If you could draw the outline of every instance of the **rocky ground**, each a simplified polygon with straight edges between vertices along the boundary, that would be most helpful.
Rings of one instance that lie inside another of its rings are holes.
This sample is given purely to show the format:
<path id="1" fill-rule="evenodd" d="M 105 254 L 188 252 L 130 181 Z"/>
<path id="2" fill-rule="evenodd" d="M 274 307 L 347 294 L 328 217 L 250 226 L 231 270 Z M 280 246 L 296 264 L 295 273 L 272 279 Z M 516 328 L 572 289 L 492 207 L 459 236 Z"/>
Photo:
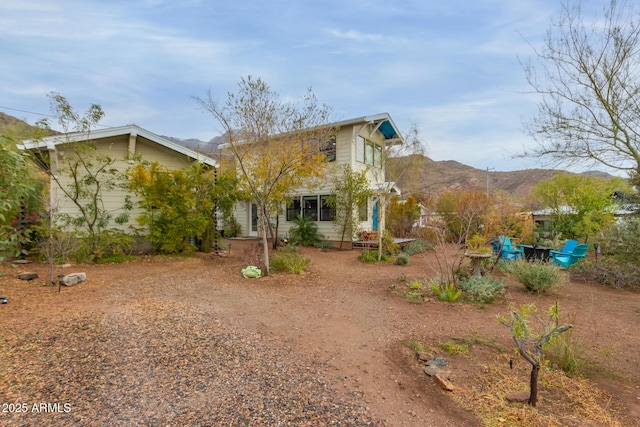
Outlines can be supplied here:
<path id="1" fill-rule="evenodd" d="M 591 381 L 603 394 L 604 404 L 621 425 L 640 425 L 639 352 L 640 294 L 569 282 L 548 296 L 529 295 L 519 283 L 507 281 L 507 300 L 481 307 L 430 301 L 415 304 L 402 297 L 401 287 L 410 279 L 436 277 L 440 266 L 435 253 L 413 256 L 408 266 L 388 264 L 366 265 L 357 260 L 358 251 L 320 251 L 309 247 L 300 250 L 313 261 L 310 270 L 302 275 L 276 274 L 258 279 L 244 279 L 239 272 L 246 264 L 243 251 L 255 241 L 233 240 L 227 258 L 202 253 L 187 258 L 145 257 L 138 261 L 112 265 L 70 266 L 63 273 L 84 272 L 88 278 L 75 286 L 59 289 L 46 283 L 47 266 L 37 263 L 15 266 L 3 262 L 0 292 L 9 302 L 0 306 L 2 353 L 0 357 L 0 425 L 108 425 L 315 426 L 334 425 L 445 426 L 482 425 L 481 419 L 461 403 L 479 379 L 500 368 L 500 375 L 511 375 L 502 354 L 491 346 L 472 345 L 469 354 L 457 355 L 442 351 L 442 343 L 477 336 L 511 352 L 513 345 L 507 329 L 497 323 L 494 315 L 507 312 L 509 305 L 531 302 L 545 309 L 556 301 L 600 369 Z M 423 372 L 424 362 L 417 359 L 411 343 L 419 343 L 447 363 L 445 370 L 455 390 L 447 392 Z M 539 411 L 552 410 L 554 398 L 542 382 Z M 17 274 L 26 271 L 38 272 L 39 278 L 29 281 L 17 280 Z M 518 370 L 526 369 L 524 362 L 512 357 Z"/>

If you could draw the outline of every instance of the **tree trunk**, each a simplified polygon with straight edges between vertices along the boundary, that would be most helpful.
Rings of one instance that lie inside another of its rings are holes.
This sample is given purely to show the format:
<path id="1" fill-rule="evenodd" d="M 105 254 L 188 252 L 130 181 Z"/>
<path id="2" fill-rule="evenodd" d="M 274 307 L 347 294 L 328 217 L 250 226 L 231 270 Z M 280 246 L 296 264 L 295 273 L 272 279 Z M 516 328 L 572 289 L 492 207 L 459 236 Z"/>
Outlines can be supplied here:
<path id="1" fill-rule="evenodd" d="M 262 203 L 259 207 L 259 216 L 260 220 L 259 220 L 261 231 L 262 238 L 263 242 L 263 258 L 265 273 L 265 275 L 269 275 L 269 248 L 267 236 L 267 230 L 266 223 L 267 219 L 265 213 L 265 208 Z"/>
<path id="2" fill-rule="evenodd" d="M 530 392 L 529 405 L 535 407 L 537 402 L 537 391 L 538 377 L 540 366 L 539 364 L 532 365 L 532 369 L 530 377 Z"/>

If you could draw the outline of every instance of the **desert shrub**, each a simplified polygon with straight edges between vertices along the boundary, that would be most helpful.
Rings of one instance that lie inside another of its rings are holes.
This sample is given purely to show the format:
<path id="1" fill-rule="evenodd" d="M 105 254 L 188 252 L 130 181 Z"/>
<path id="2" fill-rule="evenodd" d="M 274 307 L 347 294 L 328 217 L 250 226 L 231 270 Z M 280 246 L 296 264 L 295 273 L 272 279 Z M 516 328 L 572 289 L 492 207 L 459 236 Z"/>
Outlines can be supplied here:
<path id="1" fill-rule="evenodd" d="M 596 260 L 588 260 L 571 266 L 569 270 L 570 274 L 572 280 L 576 280 L 592 282 L 615 288 L 640 288 L 640 266 L 629 262 L 622 262 L 612 258 L 607 257 Z"/>
<path id="2" fill-rule="evenodd" d="M 409 288 L 410 289 L 416 291 L 421 289 L 422 287 L 422 283 L 420 280 L 416 279 L 407 285 Z"/>
<path id="3" fill-rule="evenodd" d="M 408 255 L 413 255 L 417 254 L 422 253 L 429 250 L 434 250 L 434 245 L 430 242 L 423 240 L 419 239 L 409 243 L 403 248 L 403 252 Z"/>
<path id="4" fill-rule="evenodd" d="M 271 258 L 270 266 L 270 270 L 274 272 L 283 271 L 290 272 L 294 274 L 300 274 L 308 268 L 311 262 L 309 258 L 303 257 L 300 253 L 294 252 L 290 252 L 286 253 L 279 253 Z"/>
<path id="5" fill-rule="evenodd" d="M 382 251 L 383 255 L 394 255 L 400 251 L 400 245 L 396 244 L 394 239 L 389 233 L 385 231 L 382 237 Z"/>
<path id="6" fill-rule="evenodd" d="M 73 241 L 73 247 L 69 254 L 69 258 L 73 259 L 75 263 L 94 262 L 98 263 L 109 262 L 119 262 L 130 259 L 129 255 L 133 249 L 135 241 L 135 237 L 127 234 L 122 231 L 114 229 L 108 229 L 96 234 L 82 233 L 77 233 Z"/>
<path id="7" fill-rule="evenodd" d="M 376 250 L 364 250 L 360 256 L 357 258 L 361 261 L 367 263 L 377 263 L 378 261 L 378 251 Z M 389 257 L 384 254 L 382 254 L 381 260 L 384 261 L 389 261 Z"/>
<path id="8" fill-rule="evenodd" d="M 303 217 L 299 215 L 293 221 L 294 225 L 290 228 L 289 233 L 291 239 L 293 243 L 302 245 L 303 246 L 312 246 L 317 242 L 322 240 L 323 236 L 318 231 L 316 222 L 310 217 Z"/>
<path id="9" fill-rule="evenodd" d="M 401 253 L 395 256 L 394 263 L 397 265 L 407 265 L 409 262 L 409 256 L 403 253 Z"/>
<path id="10" fill-rule="evenodd" d="M 591 360 L 587 356 L 585 346 L 573 336 L 573 328 L 551 340 L 545 351 L 546 359 L 550 362 L 551 366 L 562 370 L 570 376 L 580 376 L 584 374 L 587 367 L 591 364 Z"/>
<path id="11" fill-rule="evenodd" d="M 457 289 L 454 283 L 450 283 L 443 285 L 434 284 L 431 285 L 431 289 L 440 301 L 444 301 L 452 303 L 458 299 L 462 293 L 462 289 Z"/>
<path id="12" fill-rule="evenodd" d="M 640 263 L 640 218 L 634 217 L 626 218 L 615 224 L 607 228 L 603 233 L 599 243 L 602 250 L 605 254 L 610 255 L 623 262 Z"/>
<path id="13" fill-rule="evenodd" d="M 503 270 L 511 274 L 516 280 L 524 285 L 530 292 L 543 293 L 551 290 L 561 282 L 562 278 L 558 269 L 550 264 L 539 261 L 529 262 L 519 260 L 502 263 Z"/>
<path id="14" fill-rule="evenodd" d="M 313 245 L 315 248 L 322 249 L 329 249 L 333 248 L 333 244 L 330 242 L 326 240 L 321 240 L 314 242 Z"/>
<path id="15" fill-rule="evenodd" d="M 461 282 L 461 287 L 464 292 L 465 298 L 470 301 L 482 304 L 493 302 L 504 295 L 504 279 L 499 280 L 495 280 L 489 276 L 484 276 L 480 277 L 471 277 Z"/>

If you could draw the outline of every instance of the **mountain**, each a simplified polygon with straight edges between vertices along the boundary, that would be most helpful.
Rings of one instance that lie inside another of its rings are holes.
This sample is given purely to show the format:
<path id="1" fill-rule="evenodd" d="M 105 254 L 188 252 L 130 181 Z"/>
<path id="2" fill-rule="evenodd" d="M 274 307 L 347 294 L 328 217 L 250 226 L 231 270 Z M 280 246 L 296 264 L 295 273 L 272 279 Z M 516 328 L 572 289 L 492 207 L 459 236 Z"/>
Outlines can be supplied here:
<path id="1" fill-rule="evenodd" d="M 161 135 L 161 137 L 169 140 L 183 146 L 202 153 L 216 153 L 218 150 L 218 146 L 224 142 L 224 136 L 217 136 L 206 142 L 195 138 L 185 139 Z"/>
<path id="2" fill-rule="evenodd" d="M 475 168 L 452 160 L 440 161 L 435 161 L 425 156 L 417 156 L 412 159 L 417 162 L 416 171 L 412 176 L 406 176 L 397 183 L 404 193 L 419 193 L 433 196 L 449 190 L 485 191 L 491 194 L 505 194 L 515 201 L 524 201 L 538 182 L 550 178 L 559 173 L 567 173 L 563 171 L 550 169 L 529 169 L 505 172 L 489 171 Z M 580 174 L 587 176 L 592 176 L 605 179 L 614 178 L 609 174 L 598 171 L 593 171 Z"/>

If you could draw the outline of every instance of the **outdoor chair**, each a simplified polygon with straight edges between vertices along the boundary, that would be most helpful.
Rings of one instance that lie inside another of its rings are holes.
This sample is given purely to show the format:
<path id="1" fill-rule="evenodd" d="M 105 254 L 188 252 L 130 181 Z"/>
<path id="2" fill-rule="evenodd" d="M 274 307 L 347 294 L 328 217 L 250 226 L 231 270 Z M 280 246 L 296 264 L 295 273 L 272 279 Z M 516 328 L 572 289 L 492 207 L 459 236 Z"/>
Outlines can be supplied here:
<path id="1" fill-rule="evenodd" d="M 564 246 L 560 249 L 552 249 L 555 251 L 567 254 L 571 254 L 578 244 L 578 240 L 566 240 Z"/>
<path id="2" fill-rule="evenodd" d="M 557 265 L 566 268 L 577 263 L 581 259 L 585 258 L 588 248 L 588 244 L 579 244 L 572 250 L 574 251 L 568 253 L 559 251 L 551 250 L 550 255 L 552 261 L 552 265 Z"/>
<path id="3" fill-rule="evenodd" d="M 506 236 L 499 236 L 498 241 L 497 247 L 492 246 L 494 249 L 494 253 L 500 258 L 506 261 L 518 260 L 519 259 L 524 259 L 524 252 L 523 248 L 512 244 L 510 238 Z"/>

